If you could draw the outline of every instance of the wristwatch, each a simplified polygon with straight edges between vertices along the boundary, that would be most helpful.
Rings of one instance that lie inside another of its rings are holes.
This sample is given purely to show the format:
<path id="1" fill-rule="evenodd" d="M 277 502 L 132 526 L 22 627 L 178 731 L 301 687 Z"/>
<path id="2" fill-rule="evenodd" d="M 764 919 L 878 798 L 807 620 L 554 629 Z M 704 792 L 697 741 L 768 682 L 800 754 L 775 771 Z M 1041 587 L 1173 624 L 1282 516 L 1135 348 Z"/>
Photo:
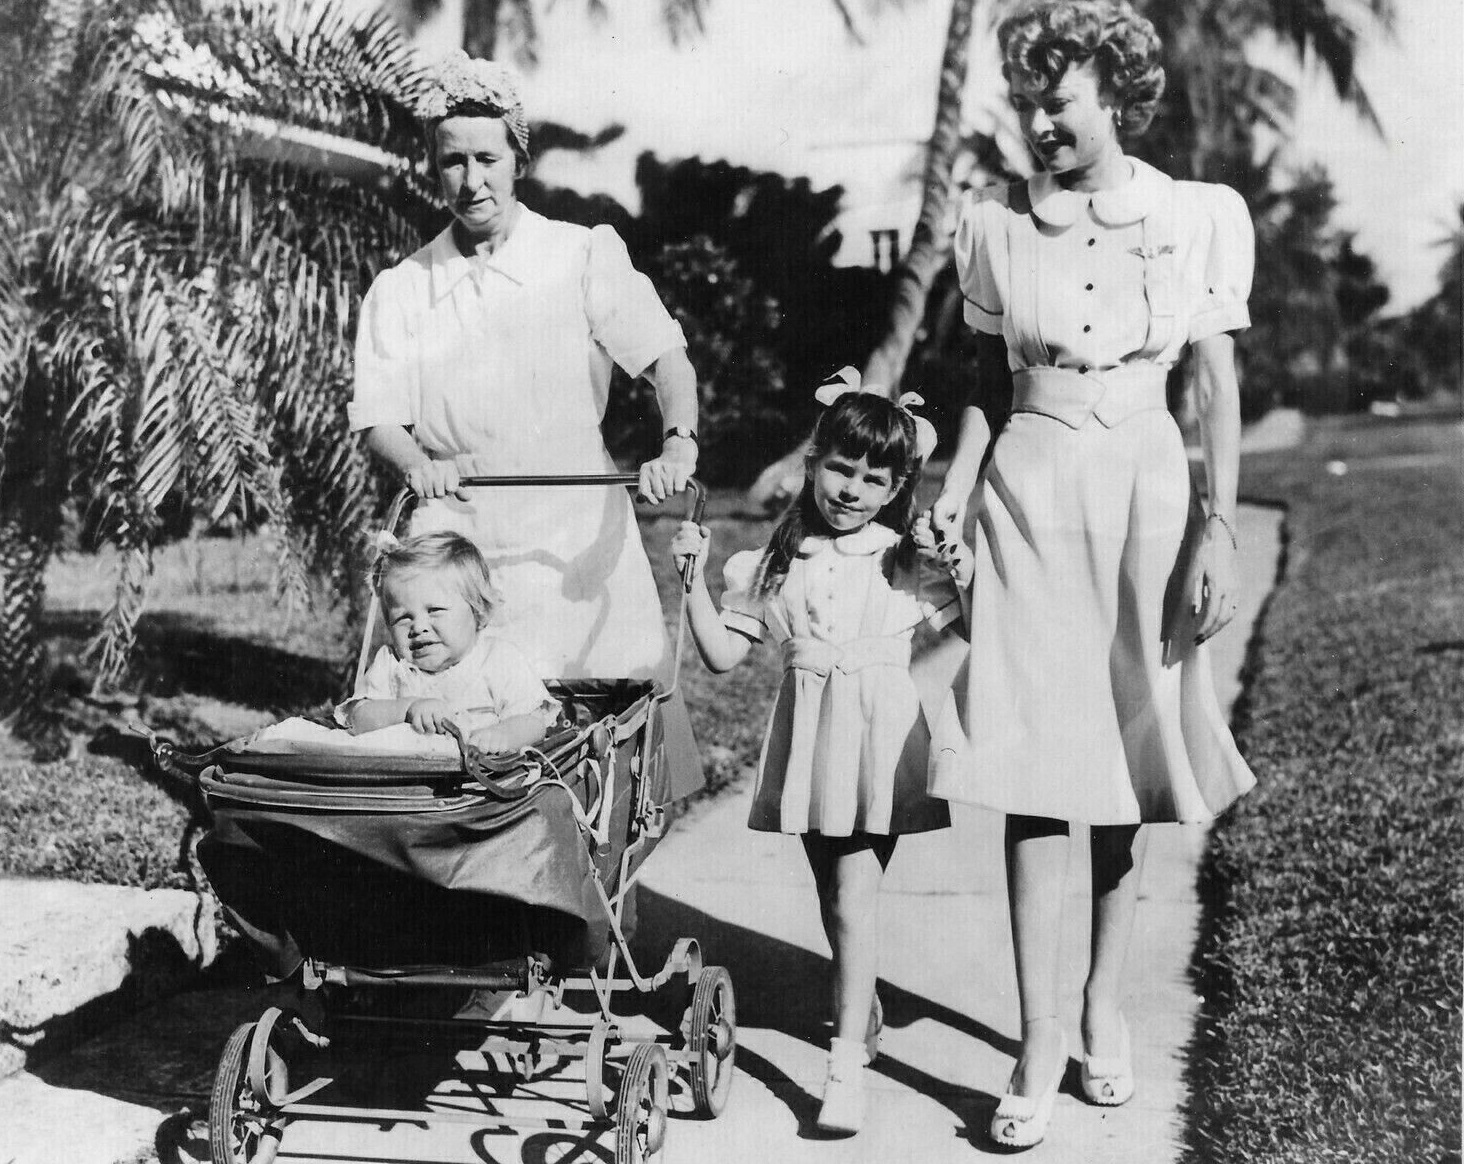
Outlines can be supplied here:
<path id="1" fill-rule="evenodd" d="M 663 437 L 663 443 L 668 439 L 675 437 L 687 439 L 695 443 L 699 444 L 698 438 L 696 432 L 690 428 L 683 426 L 674 426 L 665 430 Z"/>

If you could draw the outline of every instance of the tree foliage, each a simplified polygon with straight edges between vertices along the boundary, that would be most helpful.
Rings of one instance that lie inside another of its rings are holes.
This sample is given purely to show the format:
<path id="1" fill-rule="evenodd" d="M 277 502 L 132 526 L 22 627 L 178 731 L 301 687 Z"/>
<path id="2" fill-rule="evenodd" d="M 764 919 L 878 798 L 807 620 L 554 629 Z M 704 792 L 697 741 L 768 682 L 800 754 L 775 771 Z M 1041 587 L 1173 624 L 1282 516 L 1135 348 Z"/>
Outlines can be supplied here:
<path id="1" fill-rule="evenodd" d="M 372 482 L 343 416 L 358 294 L 377 270 L 417 245 L 417 219 L 429 209 L 430 190 L 406 160 L 418 152 L 409 107 L 418 79 L 402 39 L 379 18 L 347 19 L 337 7 L 302 0 L 214 5 L 197 0 L 8 0 L 0 46 L 0 334 L 0 579 L 10 642 L 35 644 L 41 572 L 69 501 L 78 506 L 93 537 L 124 549 L 116 599 L 93 644 L 101 683 L 120 678 L 146 590 L 151 555 L 179 511 L 208 524 L 239 522 L 270 532 L 284 595 L 303 595 L 307 569 L 342 570 L 371 508 Z M 0 703 L 13 706 L 28 692 L 24 666 L 0 677 Z"/>

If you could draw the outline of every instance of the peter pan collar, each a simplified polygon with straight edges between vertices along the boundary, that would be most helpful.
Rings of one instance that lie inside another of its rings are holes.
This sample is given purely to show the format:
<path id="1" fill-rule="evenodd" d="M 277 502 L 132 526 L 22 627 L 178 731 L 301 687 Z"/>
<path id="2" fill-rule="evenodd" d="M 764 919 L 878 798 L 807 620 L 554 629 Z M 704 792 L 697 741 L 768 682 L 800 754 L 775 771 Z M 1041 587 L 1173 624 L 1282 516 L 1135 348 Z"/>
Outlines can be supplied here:
<path id="1" fill-rule="evenodd" d="M 1133 171 L 1130 180 L 1119 186 L 1096 191 L 1079 191 L 1063 188 L 1052 173 L 1042 171 L 1028 180 L 1028 194 L 1033 213 L 1048 225 L 1066 227 L 1076 222 L 1085 208 L 1091 204 L 1094 218 L 1106 226 L 1120 226 L 1139 222 L 1159 206 L 1171 179 L 1153 167 L 1136 158 L 1128 158 Z"/>
<path id="2" fill-rule="evenodd" d="M 880 552 L 898 543 L 903 536 L 887 526 L 877 522 L 870 522 L 858 531 L 837 537 L 822 535 L 807 535 L 799 546 L 798 557 L 805 559 L 816 557 L 829 550 L 847 556 L 864 556 Z"/>
<path id="3" fill-rule="evenodd" d="M 536 269 L 534 240 L 548 221 L 520 203 L 518 219 L 509 235 L 491 256 L 464 256 L 454 240 L 451 223 L 429 245 L 427 255 L 431 279 L 431 294 L 434 302 L 444 298 L 465 278 L 482 276 L 487 272 L 496 272 L 521 286 L 530 282 Z"/>

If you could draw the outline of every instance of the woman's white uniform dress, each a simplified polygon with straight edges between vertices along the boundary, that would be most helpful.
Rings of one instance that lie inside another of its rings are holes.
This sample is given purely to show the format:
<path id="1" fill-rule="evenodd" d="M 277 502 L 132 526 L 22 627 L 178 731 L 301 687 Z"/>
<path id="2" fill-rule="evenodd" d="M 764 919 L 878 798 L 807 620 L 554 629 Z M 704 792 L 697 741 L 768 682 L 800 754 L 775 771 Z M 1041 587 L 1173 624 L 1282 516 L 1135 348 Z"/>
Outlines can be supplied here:
<path id="1" fill-rule="evenodd" d="M 1247 326 L 1255 240 L 1246 207 L 1235 191 L 1220 185 L 1176 181 L 1133 158 L 1133 177 L 1120 187 L 1093 192 L 1067 191 L 1045 172 L 1025 183 L 975 193 L 964 207 L 955 246 L 967 322 L 976 330 L 1005 338 L 1014 385 L 1013 414 L 995 441 L 980 481 L 969 674 L 953 705 L 958 722 L 938 725 L 931 788 L 935 794 L 1016 814 L 1106 825 L 1210 819 L 1255 783 L 1236 749 L 1212 685 L 1206 647 L 1196 647 L 1177 584 L 1192 490 L 1179 430 L 1166 408 L 1165 377 L 1187 343 Z"/>
<path id="2" fill-rule="evenodd" d="M 403 424 L 432 459 L 452 459 L 464 475 L 562 475 L 616 472 L 600 434 L 614 362 L 634 377 L 686 339 L 647 278 L 635 269 L 616 231 L 553 221 L 520 205 L 518 219 L 504 242 L 489 256 L 464 256 L 448 230 L 376 279 L 364 300 L 356 345 L 354 398 L 348 409 L 352 430 Z M 625 489 L 562 487 L 474 489 L 467 504 L 451 499 L 423 503 L 414 514 L 412 533 L 449 528 L 469 536 L 484 553 L 504 602 L 493 632 L 516 643 L 547 677 L 666 677 L 671 652 L 655 585 Z M 678 752 L 675 769 L 699 771 L 679 695 L 666 708 L 667 740 Z"/>

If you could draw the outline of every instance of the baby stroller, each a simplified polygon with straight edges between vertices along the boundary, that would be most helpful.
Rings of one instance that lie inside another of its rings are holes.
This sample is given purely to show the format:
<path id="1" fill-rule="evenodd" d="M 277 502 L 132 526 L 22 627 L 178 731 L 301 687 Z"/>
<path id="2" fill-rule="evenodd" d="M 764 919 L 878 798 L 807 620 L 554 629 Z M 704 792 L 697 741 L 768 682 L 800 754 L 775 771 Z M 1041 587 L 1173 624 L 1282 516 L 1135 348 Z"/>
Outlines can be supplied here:
<path id="1" fill-rule="evenodd" d="M 535 1127 L 591 1134 L 613 1124 L 617 1164 L 659 1159 L 664 1144 L 673 1082 L 702 1118 L 722 1113 L 732 1081 L 736 1030 L 734 988 L 725 968 L 705 965 L 696 939 L 682 936 L 654 974 L 638 968 L 624 932 L 628 893 L 661 834 L 675 779 L 660 712 L 677 685 L 617 678 L 564 680 L 547 684 L 564 709 L 560 728 L 535 747 L 507 757 L 484 755 L 463 736 L 416 754 L 362 754 L 292 742 L 237 741 L 193 757 L 155 740 L 154 755 L 163 767 L 195 778 L 214 822 L 199 848 L 215 888 L 251 937 L 285 943 L 301 975 L 301 1006 L 274 1006 L 233 1032 L 223 1050 L 213 1085 L 208 1131 L 214 1164 L 270 1164 L 288 1124 L 300 1120 L 473 1124 L 478 1130 Z M 447 1048 L 476 1065 L 475 1095 L 484 1076 L 521 1085 L 541 1065 L 583 1061 L 583 1089 L 570 1092 L 576 1114 L 545 1120 L 487 1109 L 403 1110 L 327 1102 L 340 1070 L 357 1050 Z M 566 994 L 588 999 L 590 1017 L 525 1021 L 460 1010 L 452 1017 L 426 1017 L 403 1001 L 506 989 L 558 1004 Z M 632 473 L 594 476 L 467 478 L 469 487 L 636 485 Z M 617 995 L 658 994 L 671 1019 L 647 1034 L 617 1018 Z M 414 499 L 404 491 L 391 507 L 386 528 L 395 530 Z M 690 482 L 690 516 L 699 522 L 705 501 L 701 485 Z M 361 661 L 365 666 L 377 613 L 374 599 Z M 687 621 L 683 589 L 676 667 Z"/>

